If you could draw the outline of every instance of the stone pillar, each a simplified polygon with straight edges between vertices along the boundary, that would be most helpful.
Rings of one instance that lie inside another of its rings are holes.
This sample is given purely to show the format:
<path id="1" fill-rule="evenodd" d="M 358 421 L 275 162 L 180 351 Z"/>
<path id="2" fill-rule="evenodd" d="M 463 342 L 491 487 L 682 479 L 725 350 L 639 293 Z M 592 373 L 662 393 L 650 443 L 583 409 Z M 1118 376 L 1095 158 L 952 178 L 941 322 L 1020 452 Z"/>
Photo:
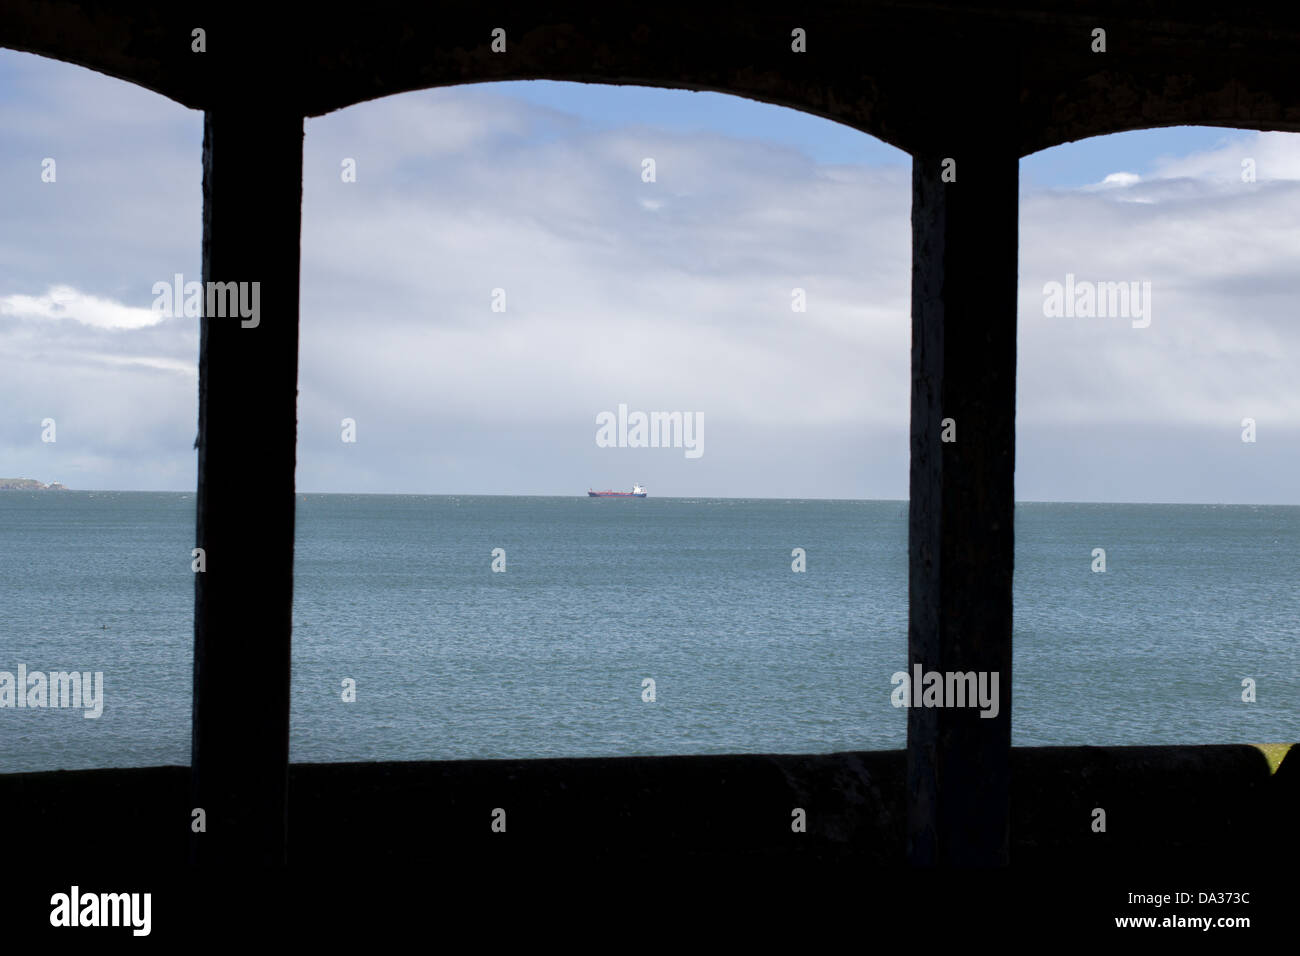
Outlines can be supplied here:
<path id="1" fill-rule="evenodd" d="M 983 139 L 967 133 L 949 148 L 939 147 L 913 156 L 913 221 L 911 455 L 909 525 L 909 677 L 918 663 L 923 671 L 997 673 L 999 709 L 995 718 L 980 717 L 980 707 L 912 707 L 908 713 L 908 856 L 915 866 L 988 866 L 1008 863 L 1012 629 L 1013 505 L 1016 345 L 1018 160 L 1014 137 L 986 129 Z M 943 181 L 947 159 L 955 160 L 951 182 Z"/>
<path id="2" fill-rule="evenodd" d="M 206 810 L 207 833 L 191 834 L 191 858 L 200 862 L 243 864 L 279 863 L 285 860 L 295 491 L 297 364 L 303 119 L 297 113 L 243 99 L 207 111 L 204 126 L 202 267 L 206 293 L 199 366 L 197 546 L 205 550 L 206 570 L 196 575 L 192 761 L 193 806 Z M 211 283 L 242 283 L 244 309 L 256 315 L 218 314 Z"/>

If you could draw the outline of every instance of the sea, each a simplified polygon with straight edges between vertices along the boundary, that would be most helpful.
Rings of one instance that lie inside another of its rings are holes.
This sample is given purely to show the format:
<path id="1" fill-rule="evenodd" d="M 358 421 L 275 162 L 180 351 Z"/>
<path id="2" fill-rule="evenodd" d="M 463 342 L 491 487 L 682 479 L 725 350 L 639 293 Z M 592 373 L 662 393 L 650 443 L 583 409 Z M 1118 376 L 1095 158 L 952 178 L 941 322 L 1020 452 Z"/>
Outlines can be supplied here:
<path id="1" fill-rule="evenodd" d="M 298 494 L 297 498 L 290 759 L 297 762 L 722 753 L 810 753 L 904 748 L 907 710 L 895 705 L 893 674 L 907 670 L 907 502 L 901 501 Z M 1022 502 L 1017 504 L 1012 729 L 1014 746 L 1290 742 L 1300 735 L 1300 507 Z M 0 772 L 189 764 L 191 740 L 195 501 L 193 493 L 0 491 L 0 671 L 102 673 L 102 714 L 71 707 L 0 708 Z"/>

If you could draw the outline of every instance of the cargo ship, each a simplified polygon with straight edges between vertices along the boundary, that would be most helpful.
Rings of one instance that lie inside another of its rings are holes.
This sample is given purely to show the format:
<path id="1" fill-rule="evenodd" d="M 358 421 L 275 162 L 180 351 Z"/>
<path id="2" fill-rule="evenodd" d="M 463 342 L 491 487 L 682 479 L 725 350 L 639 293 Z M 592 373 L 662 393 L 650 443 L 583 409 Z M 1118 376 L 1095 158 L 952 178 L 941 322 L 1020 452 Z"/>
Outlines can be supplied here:
<path id="1" fill-rule="evenodd" d="M 648 495 L 646 491 L 639 483 L 635 483 L 632 492 L 627 492 L 615 491 L 611 490 L 599 491 L 588 490 L 589 497 L 609 497 L 624 498 L 631 497 L 644 498 Z"/>

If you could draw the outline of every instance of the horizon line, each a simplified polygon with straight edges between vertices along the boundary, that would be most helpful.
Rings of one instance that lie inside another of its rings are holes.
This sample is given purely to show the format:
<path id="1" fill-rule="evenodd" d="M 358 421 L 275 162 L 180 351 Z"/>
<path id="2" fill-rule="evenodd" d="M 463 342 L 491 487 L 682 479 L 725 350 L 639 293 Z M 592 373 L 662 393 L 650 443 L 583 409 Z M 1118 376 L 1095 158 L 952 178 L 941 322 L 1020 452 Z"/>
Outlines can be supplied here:
<path id="1" fill-rule="evenodd" d="M 1197 501 L 1137 501 L 1017 498 L 1013 504 L 1066 504 L 1143 505 L 1227 507 L 1300 507 L 1300 503 L 1267 502 Z M 587 497 L 586 492 L 561 494 L 534 494 L 466 492 L 326 492 L 295 489 L 294 495 L 396 497 L 474 497 L 583 499 Z M 736 496 L 704 495 L 664 495 L 650 497 L 656 500 L 688 500 L 693 499 L 743 501 L 782 501 L 875 502 L 908 503 L 910 498 L 877 497 L 863 498 L 822 497 L 803 497 L 790 495 Z M 73 489 L 65 487 L 55 493 L 196 494 L 198 490 L 94 488 Z M 52 489 L 9 489 L 9 491 L 36 491 Z"/>

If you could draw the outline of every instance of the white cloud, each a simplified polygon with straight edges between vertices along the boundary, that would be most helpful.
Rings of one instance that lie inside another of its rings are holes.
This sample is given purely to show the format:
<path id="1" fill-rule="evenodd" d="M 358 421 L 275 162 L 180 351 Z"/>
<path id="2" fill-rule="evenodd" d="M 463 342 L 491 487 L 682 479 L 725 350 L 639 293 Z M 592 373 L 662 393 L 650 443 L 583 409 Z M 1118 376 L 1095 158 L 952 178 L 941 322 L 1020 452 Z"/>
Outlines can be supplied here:
<path id="1" fill-rule="evenodd" d="M 1252 160 L 1256 181 L 1300 180 L 1300 150 L 1297 146 L 1297 134 L 1277 131 L 1260 131 L 1244 133 L 1232 138 L 1218 148 L 1185 156 L 1163 158 L 1156 163 L 1158 177 L 1166 179 L 1189 178 L 1210 182 L 1242 184 L 1243 160 Z"/>
<path id="2" fill-rule="evenodd" d="M 150 309 L 132 307 L 104 298 L 83 293 L 70 286 L 61 285 L 50 288 L 45 295 L 35 296 L 16 294 L 0 297 L 0 314 L 22 319 L 57 320 L 72 320 L 88 326 L 104 329 L 138 329 L 158 324 L 164 317 Z"/>
<path id="3" fill-rule="evenodd" d="M 371 403 L 375 373 L 381 368 L 388 411 L 416 427 L 432 413 L 504 425 L 524 421 L 583 429 L 596 412 L 623 400 L 661 409 L 697 409 L 721 422 L 796 426 L 871 424 L 905 427 L 908 397 L 910 176 L 906 169 L 821 168 L 793 150 L 719 136 L 615 128 L 529 143 L 528 149 L 468 148 L 456 163 L 416 182 L 381 179 L 356 190 L 323 173 L 304 184 L 302 413 L 311 416 L 316 395 L 352 404 Z M 314 121 L 306 140 L 307 168 L 319 169 L 366 128 L 369 149 L 381 168 L 401 168 L 417 161 L 400 123 L 386 121 L 386 99 Z M 507 313 L 489 311 L 489 292 L 506 289 Z M 657 182 L 642 182 L 640 160 L 657 159 Z M 806 289 L 808 311 L 791 311 L 792 289 Z M 454 90 L 411 95 L 448 98 Z M 503 112 L 527 108 L 507 101 Z"/>
<path id="4" fill-rule="evenodd" d="M 1129 172 L 1116 172 L 1107 175 L 1103 180 L 1101 186 L 1117 186 L 1122 187 L 1132 185 L 1140 181 L 1141 177 L 1137 174 Z"/>
<path id="5" fill-rule="evenodd" d="M 126 355 L 89 352 L 69 353 L 68 359 L 72 361 L 109 366 L 145 369 L 174 373 L 192 379 L 197 377 L 197 361 L 188 361 L 163 357 L 143 355 Z"/>
<path id="6" fill-rule="evenodd" d="M 1270 422 L 1271 428 L 1300 428 L 1300 392 L 1292 369 L 1300 356 L 1300 329 L 1291 318 L 1299 277 L 1293 266 L 1300 254 L 1300 183 L 1279 173 L 1300 170 L 1300 135 L 1261 133 L 1226 147 L 1160 164 L 1160 175 L 1123 184 L 1124 202 L 1114 202 L 1116 189 L 1044 190 L 1021 198 L 1018 421 L 1026 426 L 1083 425 L 1214 428 L 1229 434 L 1244 416 Z M 1152 326 L 1136 330 L 1127 319 L 1044 317 L 1043 283 L 1063 280 L 1068 272 L 1080 280 L 1104 282 L 1151 282 Z M 1234 158 L 1249 153 L 1265 158 L 1275 178 L 1250 184 L 1223 174 L 1225 169 L 1239 170 Z"/>
<path id="7" fill-rule="evenodd" d="M 759 141 L 625 125 L 607 130 L 477 88 L 428 91 L 378 100 L 307 122 L 304 164 L 299 479 L 306 489 L 438 491 L 452 474 L 463 492 L 486 489 L 497 476 L 513 491 L 558 490 L 603 480 L 582 470 L 593 443 L 595 412 L 617 405 L 705 413 L 709 448 L 696 473 L 643 470 L 623 477 L 666 488 L 709 475 L 688 493 L 906 495 L 910 381 L 910 176 L 906 168 L 820 167 L 800 151 Z M 1129 427 L 1152 439 L 1183 427 L 1228 435 L 1249 415 L 1267 437 L 1300 426 L 1300 328 L 1293 320 L 1300 241 L 1300 136 L 1249 132 L 1201 154 L 1164 159 L 1143 176 L 1121 169 L 1086 187 L 1029 192 L 1020 205 L 1018 422 L 1025 434 L 1093 429 L 1089 454 L 1151 482 L 1177 480 L 1172 470 L 1108 438 Z M 0 101 L 0 182 L 29 184 L 0 194 L 7 216 L 0 238 L 0 408 L 0 450 L 21 463 L 51 450 L 31 443 L 32 423 L 49 414 L 60 419 L 60 450 L 101 475 L 98 487 L 159 487 L 152 475 L 179 475 L 177 487 L 192 486 L 198 322 L 162 318 L 146 308 L 154 281 L 199 274 L 202 115 L 82 69 L 2 53 L 0 67 L 22 61 L 15 88 L 34 92 Z M 1044 318 L 1041 286 L 1068 273 L 1085 280 L 1152 282 L 1153 325 L 1135 330 L 1127 320 Z M 30 176 L 30 155 L 59 157 L 59 184 L 43 187 Z M 355 447 L 338 442 L 338 419 L 357 417 L 362 437 Z M 1042 485 L 1069 478 L 1065 464 L 1044 462 Z M 358 182 L 340 181 L 340 158 L 357 158 Z M 530 485 L 530 468 L 558 474 L 556 485 Z M 641 159 L 656 158 L 657 183 L 641 182 Z M 491 291 L 506 288 L 507 313 L 490 312 Z M 792 288 L 806 289 L 808 312 L 791 311 Z M 1242 160 L 1253 159 L 1257 182 L 1241 181 Z M 1131 488 L 1128 498 L 1162 496 Z"/>

